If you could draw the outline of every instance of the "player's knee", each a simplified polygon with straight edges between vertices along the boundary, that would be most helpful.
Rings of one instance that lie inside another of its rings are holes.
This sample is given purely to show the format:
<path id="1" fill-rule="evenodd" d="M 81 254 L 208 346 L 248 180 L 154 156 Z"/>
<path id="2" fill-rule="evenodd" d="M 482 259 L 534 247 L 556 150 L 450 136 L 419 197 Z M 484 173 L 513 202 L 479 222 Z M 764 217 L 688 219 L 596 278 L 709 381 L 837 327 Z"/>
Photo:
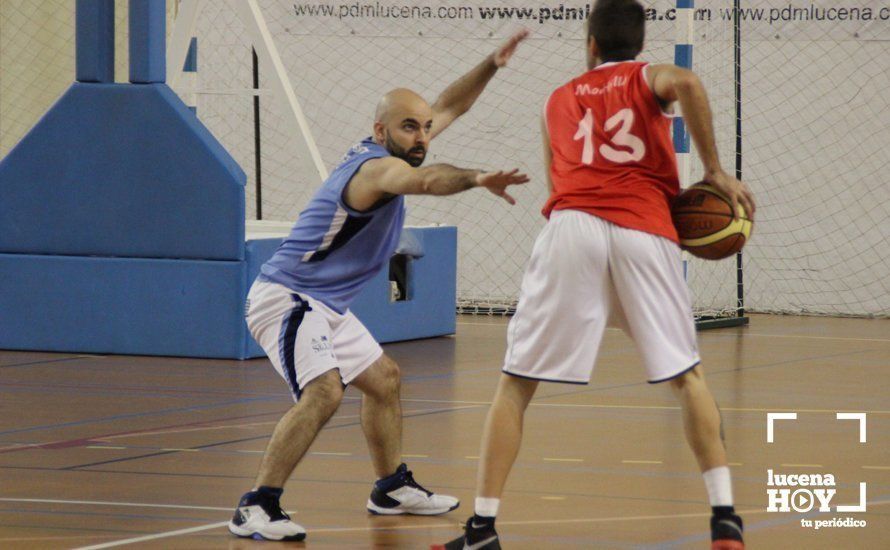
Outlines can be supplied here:
<path id="1" fill-rule="evenodd" d="M 400 386 L 400 369 L 397 363 L 386 355 L 382 355 L 377 365 L 378 371 L 378 385 L 380 393 L 385 395 L 398 394 Z"/>
<path id="2" fill-rule="evenodd" d="M 326 416 L 330 416 L 337 410 L 343 397 L 344 391 L 339 374 L 335 369 L 322 375 L 310 382 L 303 392 L 300 398 L 301 401 L 310 401 L 315 408 Z"/>

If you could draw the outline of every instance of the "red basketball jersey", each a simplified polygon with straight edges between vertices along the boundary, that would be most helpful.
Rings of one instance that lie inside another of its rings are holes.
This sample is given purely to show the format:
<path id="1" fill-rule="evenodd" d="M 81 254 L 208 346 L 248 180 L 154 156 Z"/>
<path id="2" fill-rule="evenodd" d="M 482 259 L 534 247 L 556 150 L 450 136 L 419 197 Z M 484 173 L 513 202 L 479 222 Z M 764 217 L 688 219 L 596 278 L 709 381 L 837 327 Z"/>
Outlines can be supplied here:
<path id="1" fill-rule="evenodd" d="M 677 242 L 678 237 L 670 216 L 670 203 L 679 191 L 676 160 L 671 135 L 672 116 L 664 113 L 646 78 L 647 63 L 627 61 L 600 65 L 554 91 L 546 104 L 544 114 L 552 152 L 551 177 L 554 189 L 542 212 L 547 218 L 553 210 L 572 209 L 587 212 L 620 226 L 662 236 Z"/>

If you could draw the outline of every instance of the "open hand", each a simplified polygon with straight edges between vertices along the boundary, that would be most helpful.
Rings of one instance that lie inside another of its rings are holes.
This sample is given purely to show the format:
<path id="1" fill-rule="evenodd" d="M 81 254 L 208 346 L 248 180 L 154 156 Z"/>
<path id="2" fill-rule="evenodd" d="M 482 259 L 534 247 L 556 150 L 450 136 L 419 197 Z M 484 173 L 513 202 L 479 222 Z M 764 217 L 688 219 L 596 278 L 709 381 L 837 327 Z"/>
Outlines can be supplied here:
<path id="1" fill-rule="evenodd" d="M 506 65 L 506 64 L 515 52 L 519 44 L 530 35 L 530 31 L 527 29 L 521 29 L 515 33 L 501 46 L 493 53 L 493 60 L 496 66 L 500 68 Z"/>
<path id="2" fill-rule="evenodd" d="M 483 172 L 478 174 L 476 180 L 478 185 L 486 188 L 492 193 L 502 198 L 512 205 L 515 205 L 516 201 L 511 195 L 506 192 L 506 188 L 511 185 L 523 184 L 529 181 L 528 176 L 519 172 L 517 168 L 508 172 L 503 171 L 491 172 Z"/>

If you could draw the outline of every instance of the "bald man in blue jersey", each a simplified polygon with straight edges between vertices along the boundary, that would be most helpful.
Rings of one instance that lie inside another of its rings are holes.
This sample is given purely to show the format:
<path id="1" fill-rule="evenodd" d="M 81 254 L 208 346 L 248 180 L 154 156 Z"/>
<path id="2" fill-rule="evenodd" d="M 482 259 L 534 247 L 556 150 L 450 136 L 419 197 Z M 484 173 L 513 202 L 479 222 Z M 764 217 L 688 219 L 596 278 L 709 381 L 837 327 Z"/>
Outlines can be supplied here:
<path id="1" fill-rule="evenodd" d="M 306 537 L 306 531 L 282 511 L 279 500 L 285 483 L 316 436 L 338 408 L 348 383 L 362 391 L 361 423 L 377 478 L 366 506 L 370 513 L 389 515 L 407 514 L 436 515 L 456 509 L 460 503 L 454 497 L 431 493 L 416 482 L 405 464 L 400 463 L 402 430 L 399 369 L 348 308 L 358 293 L 389 261 L 396 248 L 404 222 L 404 194 L 451 195 L 480 186 L 514 204 L 506 188 L 529 180 L 517 170 L 486 172 L 439 164 L 422 167 L 430 141 L 470 108 L 499 68 L 505 65 L 528 32 L 520 31 L 463 77 L 451 84 L 431 106 L 409 89 L 395 89 L 379 100 L 372 135 L 353 146 L 301 213 L 289 236 L 265 265 L 249 292 L 246 318 L 249 329 L 288 384 L 296 402 L 277 424 L 262 460 L 254 488 L 242 497 L 228 529 L 237 536 L 257 539 L 299 541 Z"/>

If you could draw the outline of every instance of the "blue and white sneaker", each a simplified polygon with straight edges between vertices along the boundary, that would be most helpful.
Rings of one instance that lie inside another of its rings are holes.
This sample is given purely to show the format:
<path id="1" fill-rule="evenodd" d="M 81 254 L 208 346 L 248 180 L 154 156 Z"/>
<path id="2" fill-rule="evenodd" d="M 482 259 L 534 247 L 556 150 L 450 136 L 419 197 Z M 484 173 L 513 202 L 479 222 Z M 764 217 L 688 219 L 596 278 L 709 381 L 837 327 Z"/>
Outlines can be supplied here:
<path id="1" fill-rule="evenodd" d="M 367 503 L 367 510 L 373 514 L 386 515 L 400 515 L 404 514 L 419 515 L 436 515 L 443 514 L 458 508 L 459 500 L 452 496 L 434 494 L 424 488 L 415 481 L 412 474 L 403 462 L 398 468 L 394 474 L 376 482 Z"/>
<path id="2" fill-rule="evenodd" d="M 245 538 L 260 539 L 275 541 L 303 541 L 306 537 L 306 529 L 290 520 L 289 515 L 282 510 L 279 502 L 283 489 L 266 487 L 261 487 L 256 491 L 251 491 L 243 495 L 228 526 L 229 531 L 234 535 Z"/>

